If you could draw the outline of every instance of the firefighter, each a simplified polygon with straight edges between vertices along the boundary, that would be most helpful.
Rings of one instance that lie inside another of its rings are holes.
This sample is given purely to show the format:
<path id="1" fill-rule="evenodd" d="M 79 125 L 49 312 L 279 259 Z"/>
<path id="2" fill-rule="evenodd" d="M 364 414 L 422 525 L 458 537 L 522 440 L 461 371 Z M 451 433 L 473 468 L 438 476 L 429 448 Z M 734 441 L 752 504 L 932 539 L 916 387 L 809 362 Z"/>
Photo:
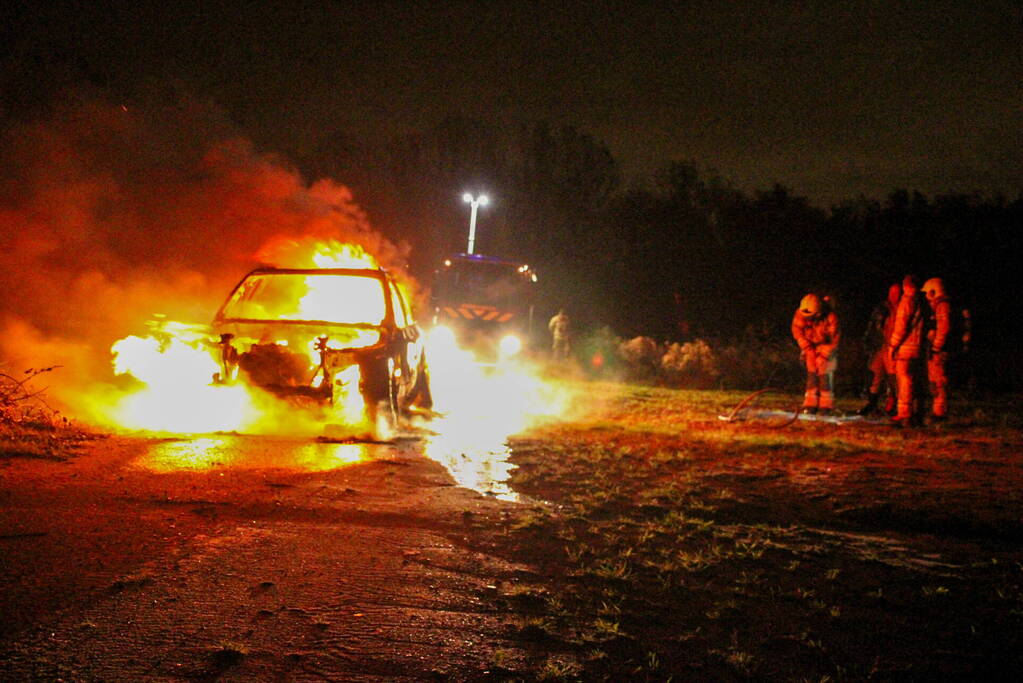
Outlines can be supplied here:
<path id="1" fill-rule="evenodd" d="M 949 353 L 951 320 L 950 315 L 951 309 L 942 278 L 931 278 L 925 282 L 922 291 L 926 299 L 929 309 L 925 324 L 926 336 L 926 367 L 931 399 L 931 421 L 938 423 L 947 420 L 947 393 L 948 381 L 946 369 Z"/>
<path id="2" fill-rule="evenodd" d="M 834 411 L 834 397 L 832 383 L 833 375 L 837 366 L 837 349 L 840 338 L 838 318 L 829 301 L 811 292 L 803 297 L 793 317 L 791 328 L 793 336 L 801 351 L 801 356 L 807 375 L 802 411 L 811 414 L 828 415 Z"/>
<path id="3" fill-rule="evenodd" d="M 914 401 L 919 399 L 920 362 L 923 340 L 924 312 L 918 288 L 918 281 L 915 276 L 906 275 L 902 283 L 902 294 L 896 312 L 889 343 L 890 358 L 894 361 L 897 389 L 897 411 L 891 422 L 898 426 L 905 426 L 920 419 L 914 405 Z"/>
<path id="4" fill-rule="evenodd" d="M 562 307 L 557 314 L 550 319 L 548 326 L 553 338 L 552 349 L 552 356 L 558 360 L 568 360 L 571 350 L 570 327 L 570 320 Z"/>
<path id="5" fill-rule="evenodd" d="M 972 337 L 972 319 L 970 309 L 963 306 L 957 313 L 954 309 L 951 314 L 952 343 L 958 346 L 956 352 L 950 355 L 955 356 L 949 370 L 950 384 L 959 386 L 972 393 L 976 388 L 976 378 L 974 374 L 970 353 Z"/>
<path id="6" fill-rule="evenodd" d="M 858 411 L 858 415 L 870 415 L 877 412 L 882 389 L 884 389 L 885 404 L 882 411 L 889 414 L 893 413 L 895 406 L 895 380 L 894 363 L 890 355 L 889 341 L 894 323 L 896 310 L 902 291 L 901 284 L 895 283 L 889 287 L 886 300 L 877 306 L 872 313 L 871 318 L 863 338 L 865 348 L 877 348 L 872 354 L 868 367 L 871 374 L 871 380 L 868 390 L 867 403 Z"/>

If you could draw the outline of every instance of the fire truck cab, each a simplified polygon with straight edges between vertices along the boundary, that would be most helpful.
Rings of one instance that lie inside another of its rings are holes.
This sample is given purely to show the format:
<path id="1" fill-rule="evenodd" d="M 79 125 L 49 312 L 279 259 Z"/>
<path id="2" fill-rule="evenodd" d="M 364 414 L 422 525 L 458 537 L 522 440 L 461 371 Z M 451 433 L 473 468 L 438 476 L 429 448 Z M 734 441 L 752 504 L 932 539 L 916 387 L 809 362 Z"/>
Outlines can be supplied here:
<path id="1" fill-rule="evenodd" d="M 481 255 L 461 253 L 447 257 L 435 273 L 432 294 L 433 321 L 435 326 L 445 326 L 450 328 L 461 345 L 474 351 L 482 361 L 494 361 L 516 355 L 528 347 L 534 324 L 535 292 L 538 275 L 526 264 Z"/>

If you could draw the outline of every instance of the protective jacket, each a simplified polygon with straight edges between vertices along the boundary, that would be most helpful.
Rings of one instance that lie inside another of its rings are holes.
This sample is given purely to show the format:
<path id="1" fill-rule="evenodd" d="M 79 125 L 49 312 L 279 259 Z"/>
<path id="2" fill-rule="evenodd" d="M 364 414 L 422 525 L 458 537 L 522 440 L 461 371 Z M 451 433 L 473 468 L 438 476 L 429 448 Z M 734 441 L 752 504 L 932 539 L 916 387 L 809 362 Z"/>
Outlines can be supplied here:
<path id="1" fill-rule="evenodd" d="M 895 315 L 902 292 L 901 284 L 892 284 L 884 301 L 875 307 L 863 338 L 864 348 L 872 352 L 868 365 L 871 376 L 868 392 L 867 404 L 858 412 L 862 415 L 868 415 L 877 411 L 882 389 L 887 389 L 883 411 L 890 413 L 895 408 L 895 362 L 890 353 L 889 341 L 894 329 Z"/>
<path id="2" fill-rule="evenodd" d="M 889 345 L 893 351 L 895 358 L 908 359 L 920 357 L 923 338 L 924 318 L 923 303 L 919 294 L 915 293 L 911 295 L 903 295 L 896 310 L 895 318 L 889 340 Z"/>
<path id="3" fill-rule="evenodd" d="M 555 340 L 567 339 L 569 335 L 569 330 L 570 322 L 568 317 L 564 312 L 560 312 L 550 319 L 548 326 Z"/>
<path id="4" fill-rule="evenodd" d="M 890 288 L 888 296 L 883 303 L 877 305 L 873 310 L 863 337 L 864 348 L 876 350 L 887 346 L 894 327 L 895 315 L 901 295 L 901 286 L 896 284 Z"/>
<path id="5" fill-rule="evenodd" d="M 791 324 L 792 334 L 802 352 L 806 353 L 811 351 L 824 360 L 828 360 L 834 356 L 840 340 L 840 330 L 837 315 L 832 311 L 822 312 L 819 316 L 811 317 L 804 316 L 800 311 L 796 311 Z"/>
<path id="6" fill-rule="evenodd" d="M 930 314 L 927 319 L 926 334 L 929 350 L 934 353 L 941 353 L 947 351 L 951 326 L 951 307 L 947 296 L 942 296 L 930 302 Z"/>
<path id="7" fill-rule="evenodd" d="M 834 406 L 834 397 L 832 385 L 832 377 L 837 367 L 837 349 L 840 339 L 840 332 L 837 314 L 825 302 L 814 295 L 807 295 L 794 315 L 791 327 L 793 337 L 799 346 L 807 375 L 803 405 L 803 409 L 811 411 L 826 410 L 830 411 Z"/>

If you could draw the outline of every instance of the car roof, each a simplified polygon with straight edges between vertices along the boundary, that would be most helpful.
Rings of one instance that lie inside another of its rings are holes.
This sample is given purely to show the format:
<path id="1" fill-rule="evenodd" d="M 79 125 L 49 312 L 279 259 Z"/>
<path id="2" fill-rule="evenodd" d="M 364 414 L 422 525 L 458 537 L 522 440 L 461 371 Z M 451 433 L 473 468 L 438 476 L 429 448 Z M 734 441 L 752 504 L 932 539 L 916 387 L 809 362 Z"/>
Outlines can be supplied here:
<path id="1" fill-rule="evenodd" d="M 286 274 L 309 275 L 344 275 L 381 278 L 388 276 L 388 272 L 381 268 L 291 268 L 269 267 L 259 267 L 249 272 L 246 277 L 253 275 L 266 274 Z"/>
<path id="2" fill-rule="evenodd" d="M 519 266 L 524 265 L 523 262 L 476 254 L 459 253 L 447 256 L 446 259 L 454 261 L 458 261 L 502 265 Z"/>

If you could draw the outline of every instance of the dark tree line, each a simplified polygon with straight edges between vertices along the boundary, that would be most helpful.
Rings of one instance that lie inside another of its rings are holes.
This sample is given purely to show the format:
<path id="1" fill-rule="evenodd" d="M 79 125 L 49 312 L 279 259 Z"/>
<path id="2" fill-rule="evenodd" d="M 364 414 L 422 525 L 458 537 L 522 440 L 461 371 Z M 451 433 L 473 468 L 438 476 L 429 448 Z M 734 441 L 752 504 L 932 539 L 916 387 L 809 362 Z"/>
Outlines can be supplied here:
<path id="1" fill-rule="evenodd" d="M 1023 194 L 1015 197 L 951 194 L 930 197 L 899 189 L 882 199 L 856 197 L 824 209 L 780 185 L 753 192 L 739 191 L 722 179 L 701 174 L 693 163 L 673 163 L 647 186 L 624 186 L 613 157 L 600 142 L 572 127 L 539 123 L 501 128 L 470 119 L 451 118 L 430 129 L 370 149 L 335 137 L 302 163 L 309 175 L 330 175 L 350 185 L 379 228 L 413 245 L 412 272 L 425 281 L 445 254 L 464 250 L 469 209 L 459 199 L 463 190 L 487 190 L 495 201 L 479 214 L 476 251 L 530 262 L 542 274 L 544 314 L 565 305 L 582 326 L 608 325 L 620 336 L 644 335 L 682 341 L 687 337 L 731 339 L 752 333 L 783 337 L 799 298 L 810 289 L 828 293 L 836 300 L 850 344 L 861 335 L 872 307 L 883 298 L 889 284 L 912 272 L 924 278 L 942 276 L 956 301 L 973 312 L 977 345 L 990 357 L 990 374 L 1017 383 L 1023 356 L 1018 350 L 1023 304 L 1014 288 L 1023 255 Z"/>

